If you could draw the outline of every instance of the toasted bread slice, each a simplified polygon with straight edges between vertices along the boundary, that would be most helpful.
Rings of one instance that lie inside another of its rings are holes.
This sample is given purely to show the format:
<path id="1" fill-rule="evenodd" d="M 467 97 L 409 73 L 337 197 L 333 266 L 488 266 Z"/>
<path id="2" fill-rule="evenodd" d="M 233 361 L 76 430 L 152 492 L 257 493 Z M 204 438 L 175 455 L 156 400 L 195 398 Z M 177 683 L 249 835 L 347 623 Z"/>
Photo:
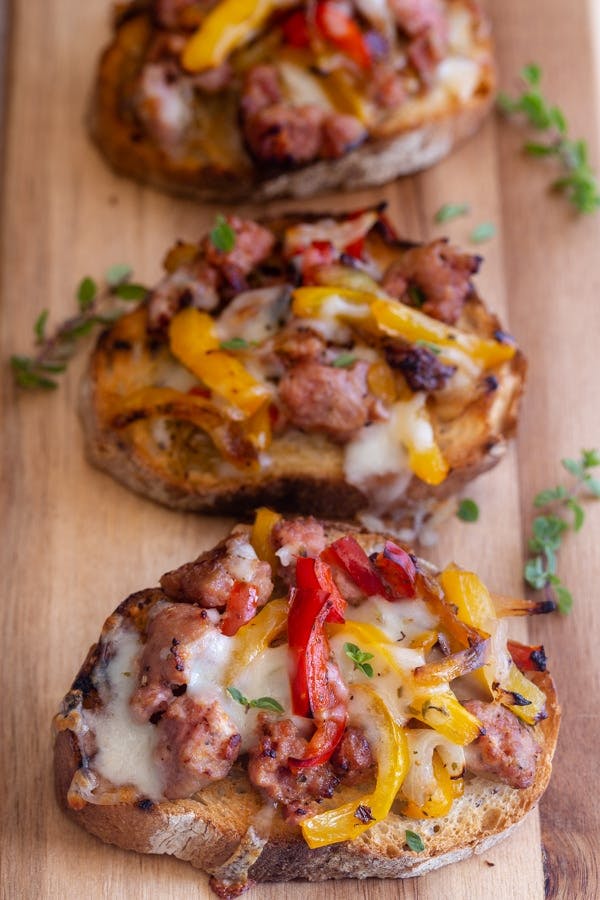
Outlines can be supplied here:
<path id="1" fill-rule="evenodd" d="M 291 511 L 349 518 L 361 511 L 400 521 L 406 513 L 423 515 L 499 460 L 514 430 L 526 371 L 524 357 L 477 294 L 470 277 L 482 261 L 438 241 L 421 246 L 398 240 L 380 210 L 367 210 L 358 215 L 324 219 L 299 215 L 261 225 L 233 217 L 220 223 L 237 246 L 229 252 L 214 249 L 210 236 L 197 245 L 177 245 L 166 259 L 168 273 L 145 302 L 103 333 L 94 351 L 83 387 L 81 411 L 90 459 L 131 488 L 166 505 L 184 510 L 244 514 L 261 504 Z M 258 412 L 253 398 L 238 401 L 206 364 L 212 354 L 251 390 L 263 391 L 264 404 Z M 211 349 L 178 345 L 183 330 L 188 344 L 202 328 L 211 330 Z M 181 307 L 188 303 L 211 307 L 210 314 Z M 249 240 L 254 256 L 241 258 Z M 358 256 L 351 257 L 342 245 L 345 240 Z M 170 388 L 171 396 L 147 390 Z"/>
<path id="2" fill-rule="evenodd" d="M 272 3 L 273 13 L 257 28 L 248 32 L 230 54 L 192 72 L 182 62 L 196 26 L 207 29 L 207 19 L 197 3 L 179 3 L 182 12 L 169 11 L 174 3 L 135 0 L 117 13 L 113 41 L 103 53 L 98 70 L 90 117 L 91 135 L 116 171 L 175 193 L 216 202 L 271 199 L 285 196 L 304 197 L 332 190 L 377 185 L 434 164 L 477 129 L 494 101 L 495 73 L 488 23 L 474 0 L 425 0 L 396 20 L 390 4 L 377 4 L 383 21 L 369 21 L 354 11 L 354 49 L 334 44 L 310 12 L 309 35 L 301 43 L 288 29 L 290 16 L 303 16 L 307 4 Z M 225 30 L 229 0 L 221 0 L 222 14 L 213 10 L 212 23 Z M 356 61 L 356 46 L 363 48 L 368 60 Z M 378 48 L 372 53 L 367 46 L 376 36 Z M 270 71 L 265 88 L 264 67 Z"/>
<path id="3" fill-rule="evenodd" d="M 204 613 L 197 603 L 210 605 L 214 582 L 203 582 L 208 592 L 198 594 L 198 580 L 190 595 L 181 592 L 181 585 L 191 586 L 190 568 L 203 577 L 209 572 L 223 574 L 231 544 L 226 544 L 161 579 L 164 587 L 142 591 L 125 600 L 107 621 L 99 642 L 92 647 L 56 719 L 55 771 L 58 800 L 74 821 L 103 840 L 142 853 L 169 853 L 213 874 L 213 886 L 223 896 L 232 896 L 253 882 L 299 879 L 318 880 L 353 877 L 408 878 L 485 851 L 505 835 L 535 806 L 548 783 L 559 724 L 559 709 L 553 683 L 547 672 L 517 674 L 526 697 L 520 696 L 520 706 L 503 707 L 510 728 L 528 732 L 525 737 L 537 750 L 527 786 L 516 788 L 509 783 L 515 776 L 519 779 L 527 759 L 505 741 L 499 757 L 481 773 L 470 771 L 470 761 L 462 780 L 458 768 L 455 774 L 464 785 L 443 815 L 411 817 L 406 814 L 406 780 L 387 815 L 354 839 L 341 841 L 333 830 L 330 842 L 311 850 L 302 833 L 307 817 L 290 815 L 297 805 L 288 796 L 287 819 L 278 811 L 265 823 L 265 794 L 250 781 L 247 756 L 240 757 L 225 776 L 184 797 L 168 800 L 159 793 L 150 797 L 148 783 L 137 785 L 132 780 L 148 766 L 148 750 L 141 750 L 129 731 L 152 731 L 153 725 L 133 724 L 131 698 L 141 683 L 154 690 L 148 656 L 138 662 L 146 640 L 159 653 L 155 630 L 149 639 L 149 622 L 158 618 L 157 611 L 188 606 L 194 596 L 194 615 L 200 617 Z M 412 653 L 416 662 L 431 659 L 426 650 L 407 649 L 395 677 L 403 685 L 404 701 L 400 690 L 388 691 L 389 661 L 381 644 L 366 644 L 372 612 L 379 628 L 392 638 L 400 628 L 400 645 L 416 647 L 421 637 L 416 635 L 430 602 L 419 599 L 433 585 L 444 584 L 442 620 L 437 625 L 446 633 L 457 596 L 428 563 L 413 556 L 416 600 L 406 600 L 406 593 L 388 594 L 388 599 L 357 596 L 356 587 L 348 594 L 348 574 L 333 566 L 334 577 L 344 595 L 353 597 L 352 604 L 345 609 L 346 625 L 325 626 L 329 641 L 327 649 L 350 689 L 350 722 L 363 728 L 370 738 L 369 725 L 353 709 L 356 695 L 365 690 L 379 692 L 406 733 L 431 735 L 449 750 L 451 743 L 431 729 L 415 730 L 413 696 L 415 672 L 401 674 Z M 262 713 L 248 707 L 238 715 L 240 708 L 234 701 L 222 665 L 212 650 L 202 675 L 202 650 L 194 650 L 189 638 L 175 628 L 168 632 L 169 643 L 173 632 L 178 635 L 181 664 L 178 685 L 171 685 L 174 706 L 183 701 L 181 683 L 189 681 L 187 696 L 200 703 L 217 702 L 245 728 L 242 750 L 257 754 L 251 747 L 262 730 L 268 730 L 272 722 L 290 714 L 289 702 L 287 665 L 279 671 L 272 663 L 260 663 L 265 655 L 281 653 L 286 624 L 270 649 L 265 641 L 262 653 L 252 657 L 250 681 L 238 670 L 236 685 L 278 698 L 281 707 L 275 715 Z M 398 551 L 397 545 L 386 544 L 386 536 L 361 532 L 354 527 L 324 525 L 314 520 L 279 521 L 269 535 L 262 534 L 262 547 L 280 569 L 272 571 L 275 582 L 282 575 L 293 582 L 294 554 L 310 545 L 313 553 L 341 538 L 351 537 L 368 553 L 380 554 L 371 570 L 385 579 L 391 577 L 389 569 L 379 568 L 381 557 Z M 341 782 L 328 799 L 320 800 L 308 814 L 349 802 L 357 804 L 374 797 L 372 779 L 349 786 L 340 774 Z M 345 637 L 357 640 L 351 619 L 362 622 L 362 649 L 373 650 L 371 676 L 348 662 Z M 504 670 L 501 681 L 508 686 L 506 645 L 499 641 L 499 621 L 492 612 L 485 621 L 495 646 L 487 664 Z M 116 686 L 125 657 L 120 656 L 120 636 L 125 633 L 140 642 L 135 654 L 127 658 L 129 687 L 122 690 Z M 463 701 L 481 689 L 476 670 L 451 683 Z M 219 636 L 220 646 L 231 642 L 233 657 L 224 649 L 228 659 L 235 659 L 246 639 L 244 628 L 260 631 L 258 616 L 231 638 Z M 407 829 L 420 835 L 425 849 L 411 851 L 406 843 Z M 473 575 L 451 568 L 485 596 L 489 605 L 489 595 Z M 480 703 L 480 707 L 497 709 L 499 702 L 513 703 L 496 683 L 498 693 L 495 701 Z M 250 531 L 239 526 L 232 533 L 237 542 L 249 541 Z M 228 612 L 215 616 L 213 607 L 211 630 L 218 632 Z M 241 555 L 257 569 L 261 565 L 246 546 Z M 514 752 L 520 758 L 507 767 L 501 754 Z M 464 606 L 458 611 L 462 629 L 470 609 Z M 532 726 L 517 722 L 514 712 L 528 716 Z M 289 771 L 290 760 L 276 758 L 282 772 Z M 489 635 L 471 630 L 476 642 L 485 641 Z M 279 545 L 279 560 L 288 563 L 287 571 L 271 552 Z M 108 730 L 102 723 L 111 718 L 118 724 Z M 121 697 L 120 713 L 114 704 L 113 695 Z M 261 691 L 261 676 L 255 672 L 269 673 Z M 125 767 L 119 779 L 120 761 L 126 758 Z M 155 749 L 153 757 L 159 767 L 160 752 Z M 120 756 L 115 741 L 127 748 Z M 277 755 L 280 751 L 270 749 L 264 755 Z M 139 738 L 147 749 L 148 735 Z M 533 713 L 523 713 L 529 701 Z M 173 770 L 163 769 L 163 774 L 173 777 Z M 256 523 L 251 538 L 257 543 Z M 154 715 L 149 721 L 160 722 L 160 715 Z M 464 735 L 459 740 L 468 745 L 469 738 Z M 271 784 L 269 798 L 278 786 Z M 288 640 L 292 640 L 291 619 Z M 271 605 L 269 600 L 259 616 Z M 462 715 L 469 715 L 461 704 Z"/>

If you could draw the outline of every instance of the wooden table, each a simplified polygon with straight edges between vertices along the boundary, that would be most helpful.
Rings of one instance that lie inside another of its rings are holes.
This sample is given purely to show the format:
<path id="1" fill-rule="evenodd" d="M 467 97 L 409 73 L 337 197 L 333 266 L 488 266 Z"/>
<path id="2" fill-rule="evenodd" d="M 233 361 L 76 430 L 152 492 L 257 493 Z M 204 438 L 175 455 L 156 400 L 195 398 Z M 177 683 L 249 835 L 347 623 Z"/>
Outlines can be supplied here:
<path id="1" fill-rule="evenodd" d="M 197 554 L 225 531 L 226 522 L 170 512 L 132 495 L 85 462 L 75 409 L 81 361 L 75 362 L 59 390 L 49 395 L 17 394 L 5 367 L 2 382 L 3 613 L 2 654 L 2 881 L 6 898 L 194 898 L 209 896 L 204 876 L 174 859 L 136 856 L 104 845 L 67 821 L 54 802 L 50 766 L 50 717 L 105 615 L 130 591 L 155 582 L 163 571 Z M 495 221 L 499 235 L 485 247 L 486 263 L 479 282 L 490 303 L 506 317 L 530 359 L 530 376 L 518 442 L 500 467 L 470 490 L 483 511 L 478 526 L 451 522 L 435 553 L 475 568 L 498 592 L 522 592 L 520 576 L 534 493 L 561 478 L 560 458 L 600 443 L 598 355 L 600 332 L 600 216 L 574 218 L 565 203 L 544 192 L 552 171 L 519 155 L 520 132 L 492 117 L 478 137 L 433 171 L 381 190 L 404 234 L 423 239 L 440 231 L 432 225 L 434 211 L 445 201 L 469 201 L 474 214 L 447 229 L 460 243 L 478 221 Z M 2 357 L 29 349 L 34 318 L 46 306 L 57 321 L 74 308 L 73 288 L 84 273 L 99 275 L 111 262 L 130 261 L 140 279 L 153 283 L 163 252 L 176 236 L 197 238 L 216 212 L 164 196 L 112 176 L 89 142 L 81 125 L 95 58 L 107 35 L 107 0 L 29 0 L 12 7 L 2 238 Z M 600 805 L 597 801 L 600 663 L 600 606 L 595 594 L 600 567 L 600 504 L 595 505 L 579 537 L 567 540 L 560 558 L 561 573 L 576 597 L 573 615 L 532 622 L 529 637 L 546 646 L 562 698 L 564 719 L 552 783 L 541 805 L 510 839 L 485 855 L 414 882 L 266 886 L 256 897 L 318 898 L 467 898 L 599 897 Z M 543 65 L 546 91 L 568 112 L 574 134 L 588 137 L 592 161 L 600 165 L 597 50 L 600 28 L 593 20 L 595 0 L 504 0 L 492 6 L 503 84 L 512 87 L 521 64 L 534 59 Z M 323 209 L 358 206 L 375 195 L 367 192 L 357 197 L 323 198 L 314 205 Z"/>

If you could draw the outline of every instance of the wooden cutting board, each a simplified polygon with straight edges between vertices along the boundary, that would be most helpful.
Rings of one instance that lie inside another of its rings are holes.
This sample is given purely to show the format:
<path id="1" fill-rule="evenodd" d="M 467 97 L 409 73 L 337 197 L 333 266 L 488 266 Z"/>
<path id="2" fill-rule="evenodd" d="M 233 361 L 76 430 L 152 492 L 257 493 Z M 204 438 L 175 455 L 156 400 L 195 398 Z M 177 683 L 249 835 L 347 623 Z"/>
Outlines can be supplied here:
<path id="1" fill-rule="evenodd" d="M 112 262 L 130 262 L 142 282 L 153 283 L 165 248 L 177 237 L 198 238 L 217 211 L 172 199 L 113 176 L 85 137 L 83 118 L 96 55 L 109 33 L 107 0 L 30 0 L 13 4 L 9 46 L 2 236 L 2 524 L 2 732 L 2 885 L 5 898 L 208 898 L 206 876 L 171 858 L 141 857 L 104 845 L 66 820 L 55 805 L 51 777 L 50 718 L 101 623 L 121 598 L 201 551 L 226 531 L 226 521 L 172 513 L 133 495 L 85 463 L 76 410 L 80 360 L 74 363 L 59 390 L 46 396 L 16 393 L 4 363 L 11 352 L 29 352 L 34 318 L 46 306 L 55 322 L 74 309 L 73 289 L 83 274 L 100 275 Z M 600 386 L 597 350 L 600 334 L 600 215 L 576 218 L 564 202 L 545 193 L 552 167 L 522 158 L 520 131 L 492 117 L 475 139 L 436 169 L 378 191 L 316 200 L 316 209 L 349 208 L 385 197 L 403 234 L 420 240 L 441 233 L 432 216 L 443 201 L 470 202 L 473 215 L 446 228 L 455 241 L 464 242 L 475 223 L 493 221 L 499 232 L 485 247 L 486 262 L 479 283 L 489 301 L 509 322 L 530 360 L 529 385 L 518 442 L 500 467 L 468 490 L 483 510 L 478 525 L 450 522 L 434 555 L 473 566 L 496 591 L 517 594 L 535 492 L 560 478 L 559 459 L 600 443 Z M 596 580 L 600 573 L 600 504 L 590 509 L 584 530 L 561 550 L 560 571 L 576 598 L 571 617 L 552 616 L 530 624 L 529 637 L 545 644 L 561 694 L 564 718 L 552 783 L 539 809 L 504 844 L 477 858 L 414 881 L 262 886 L 254 896 L 285 898 L 470 898 L 595 898 L 599 896 L 600 806 L 597 801 L 600 663 L 600 616 Z M 504 0 L 492 6 L 503 86 L 512 89 L 519 68 L 531 59 L 542 63 L 546 91 L 568 114 L 574 134 L 588 137 L 592 160 L 599 164 L 598 51 L 600 28 L 594 17 L 595 0 Z"/>

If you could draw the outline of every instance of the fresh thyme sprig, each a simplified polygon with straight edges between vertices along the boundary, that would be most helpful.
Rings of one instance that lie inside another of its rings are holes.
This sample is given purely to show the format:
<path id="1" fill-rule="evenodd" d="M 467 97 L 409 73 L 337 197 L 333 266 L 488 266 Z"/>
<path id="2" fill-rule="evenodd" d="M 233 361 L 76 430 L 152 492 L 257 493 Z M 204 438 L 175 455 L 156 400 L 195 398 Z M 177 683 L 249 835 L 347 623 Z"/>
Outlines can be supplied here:
<path id="1" fill-rule="evenodd" d="M 126 308 L 117 301 L 138 302 L 146 296 L 148 289 L 131 281 L 132 271 L 129 266 L 119 264 L 109 268 L 105 275 L 105 285 L 99 288 L 95 280 L 87 276 L 80 281 L 76 291 L 76 296 L 79 312 L 61 323 L 49 334 L 47 330 L 49 311 L 45 308 L 35 321 L 33 328 L 36 351 L 32 356 L 12 355 L 10 362 L 16 384 L 22 388 L 52 390 L 59 385 L 53 376 L 63 373 L 76 350 L 78 340 L 92 332 L 95 326 L 111 324 L 123 315 Z"/>
<path id="2" fill-rule="evenodd" d="M 550 105 L 541 92 L 542 71 L 539 65 L 529 64 L 519 73 L 525 87 L 520 97 L 513 98 L 501 93 L 498 98 L 498 106 L 505 115 L 522 114 L 532 127 L 548 136 L 548 142 L 527 141 L 523 148 L 529 155 L 541 158 L 553 157 L 561 164 L 564 174 L 552 182 L 552 189 L 563 193 L 580 213 L 593 213 L 600 207 L 600 190 L 597 178 L 588 161 L 587 145 L 584 140 L 572 140 L 569 135 L 569 127 L 564 113 L 556 106 Z"/>
<path id="3" fill-rule="evenodd" d="M 356 645 L 352 643 L 344 643 L 343 648 L 344 652 L 354 663 L 354 668 L 362 671 L 367 677 L 372 678 L 374 673 L 373 667 L 369 661 L 374 658 L 374 654 L 363 651 Z"/>
<path id="4" fill-rule="evenodd" d="M 284 708 L 276 699 L 267 696 L 249 700 L 248 698 L 244 696 L 240 690 L 233 686 L 229 686 L 227 690 L 233 700 L 246 707 L 246 710 L 253 708 L 263 709 L 279 713 L 284 713 Z"/>
<path id="5" fill-rule="evenodd" d="M 557 575 L 557 554 L 565 533 L 570 530 L 578 532 L 584 524 L 585 514 L 579 498 L 590 497 L 600 497 L 600 482 L 590 471 L 600 465 L 600 452 L 596 449 L 582 450 L 580 460 L 568 459 L 561 460 L 563 468 L 577 480 L 572 491 L 561 485 L 541 491 L 534 499 L 534 507 L 547 510 L 547 514 L 534 518 L 529 546 L 532 556 L 527 560 L 524 570 L 525 581 L 535 590 L 544 590 L 550 599 L 556 599 L 558 611 L 567 614 L 572 608 L 573 596 Z M 573 517 L 567 519 L 559 513 L 569 510 Z"/>

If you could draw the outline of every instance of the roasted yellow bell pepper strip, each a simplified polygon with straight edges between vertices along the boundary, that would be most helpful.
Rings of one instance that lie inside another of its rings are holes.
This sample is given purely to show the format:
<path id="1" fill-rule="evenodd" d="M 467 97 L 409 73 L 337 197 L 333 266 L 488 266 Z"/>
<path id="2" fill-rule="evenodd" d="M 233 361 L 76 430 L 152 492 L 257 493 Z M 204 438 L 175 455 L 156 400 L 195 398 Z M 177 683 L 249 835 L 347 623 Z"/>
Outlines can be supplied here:
<path id="1" fill-rule="evenodd" d="M 269 602 L 247 623 L 240 628 L 234 638 L 233 658 L 227 672 L 227 684 L 234 684 L 239 674 L 252 663 L 254 659 L 267 649 L 271 642 L 283 632 L 287 624 L 288 608 L 288 601 L 280 598 Z"/>
<path id="2" fill-rule="evenodd" d="M 461 620 L 474 627 L 493 633 L 496 626 L 497 616 L 492 599 L 486 587 L 475 574 L 452 566 L 442 572 L 439 579 L 447 600 L 457 608 L 457 615 Z M 525 722 L 532 725 L 543 716 L 546 698 L 542 691 L 521 672 L 512 662 L 506 676 L 498 684 L 489 663 L 476 673 L 493 695 Z M 525 702 L 511 704 L 511 695 L 516 695 Z"/>
<path id="3" fill-rule="evenodd" d="M 449 471 L 449 466 L 436 442 L 432 426 L 425 405 L 413 411 L 414 427 L 406 431 L 401 439 L 408 451 L 410 468 L 418 478 L 430 485 L 437 485 L 444 481 Z"/>
<path id="4" fill-rule="evenodd" d="M 183 67 L 189 71 L 196 72 L 221 65 L 236 48 L 247 43 L 275 10 L 288 5 L 278 0 L 221 0 L 207 15 L 199 29 L 191 37 L 183 50 L 182 59 Z"/>
<path id="5" fill-rule="evenodd" d="M 410 707 L 410 714 L 458 745 L 466 745 L 478 737 L 481 731 L 480 723 L 458 700 L 450 690 L 437 692 L 425 691 L 417 686 L 416 697 Z M 396 672 L 406 681 L 412 675 L 399 665 L 393 653 L 394 643 L 377 626 L 348 619 L 344 624 L 328 624 L 327 628 L 328 634 L 339 634 L 354 638 L 362 648 L 366 648 L 384 660 L 392 671 Z"/>
<path id="6" fill-rule="evenodd" d="M 497 619 L 495 608 L 488 590 L 475 573 L 460 569 L 455 566 L 449 566 L 440 575 L 438 579 L 448 602 L 456 608 L 458 618 L 470 626 L 491 634 L 495 630 Z M 487 663 L 474 674 L 484 689 L 494 696 L 493 684 L 494 676 L 491 663 Z"/>
<path id="7" fill-rule="evenodd" d="M 192 307 L 188 307 L 174 316 L 170 324 L 169 333 L 171 351 L 183 365 L 196 375 L 214 394 L 222 398 L 240 411 L 241 418 L 249 417 L 258 411 L 270 398 L 269 390 L 253 378 L 238 359 L 226 352 L 218 349 L 219 345 L 212 317 Z"/>
<path id="8" fill-rule="evenodd" d="M 318 286 L 316 287 L 300 287 L 294 290 L 293 294 L 292 311 L 293 315 L 302 318 L 317 318 L 322 314 L 325 303 L 335 298 L 339 298 L 347 303 L 347 316 L 351 318 L 362 318 L 367 321 L 369 317 L 369 303 L 375 299 L 376 295 L 362 290 L 335 286 Z M 345 318 L 345 312 L 336 310 L 335 314 Z"/>
<path id="9" fill-rule="evenodd" d="M 277 563 L 277 559 L 274 548 L 271 541 L 271 536 L 273 528 L 281 518 L 281 515 L 266 507 L 261 507 L 257 511 L 252 528 L 250 540 L 253 547 L 259 559 L 267 561 L 274 570 Z"/>
<path id="10" fill-rule="evenodd" d="M 392 298 L 364 291 L 345 288 L 323 287 L 302 287 L 294 290 L 292 312 L 299 317 L 318 317 L 327 301 L 335 297 L 345 301 L 347 308 L 335 313 L 345 319 L 363 319 L 366 323 L 373 320 L 378 330 L 395 337 L 399 337 L 411 343 L 426 341 L 444 347 L 454 347 L 464 352 L 484 368 L 490 368 L 513 358 L 516 352 L 515 345 L 483 338 L 448 325 Z"/>
<path id="11" fill-rule="evenodd" d="M 420 649 L 425 653 L 429 652 L 438 641 L 438 632 L 436 631 L 428 630 L 420 634 L 413 638 L 410 645 L 411 649 Z"/>
<path id="12" fill-rule="evenodd" d="M 509 709 L 517 716 L 528 724 L 533 725 L 545 716 L 546 695 L 518 669 L 516 665 L 511 664 L 507 677 L 501 681 L 500 702 Z M 510 703 L 511 699 L 519 698 L 519 703 Z"/>
<path id="13" fill-rule="evenodd" d="M 323 86 L 328 95 L 331 102 L 338 112 L 352 115 L 359 119 L 363 124 L 368 125 L 372 117 L 369 107 L 363 94 L 355 89 L 349 76 L 344 70 L 338 69 L 329 73 L 327 78 L 323 79 Z"/>
<path id="14" fill-rule="evenodd" d="M 458 617 L 465 623 L 488 633 L 492 631 L 497 620 L 495 608 L 488 590 L 476 574 L 459 568 L 455 566 L 449 566 L 439 575 L 439 581 L 449 602 L 456 607 Z"/>
<path id="15" fill-rule="evenodd" d="M 272 438 L 272 432 L 270 412 L 270 403 L 264 403 L 261 407 L 246 420 L 244 427 L 244 433 L 257 451 L 261 451 L 265 450 L 270 446 Z"/>
<path id="16" fill-rule="evenodd" d="M 192 360 L 200 355 L 219 348 L 219 340 L 217 336 L 213 318 L 207 313 L 190 306 L 177 313 L 172 319 L 169 326 L 169 341 L 172 352 L 180 360 Z"/>
<path id="17" fill-rule="evenodd" d="M 403 730 L 395 721 L 391 712 L 380 696 L 370 686 L 354 685 L 352 691 L 363 692 L 368 699 L 371 722 L 377 728 L 378 739 L 374 747 L 377 758 L 377 779 L 373 792 L 341 806 L 306 819 L 301 824 L 304 839 L 311 849 L 353 839 L 386 817 L 408 771 L 409 761 L 407 741 Z"/>
<path id="18" fill-rule="evenodd" d="M 455 798 L 462 796 L 464 789 L 464 782 L 462 778 L 452 779 L 448 770 L 438 753 L 434 751 L 433 760 L 433 770 L 436 782 L 435 789 L 422 806 L 418 806 L 414 801 L 408 801 L 402 811 L 405 816 L 412 818 L 434 818 L 446 815 L 451 808 Z"/>
<path id="19" fill-rule="evenodd" d="M 445 347 L 455 347 L 465 352 L 484 368 L 490 368 L 513 358 L 516 352 L 516 345 L 482 338 L 474 334 L 462 331 L 428 316 L 422 312 L 392 299 L 374 298 L 370 306 L 370 310 L 380 330 L 392 336 L 397 336 L 412 343 L 423 340 Z"/>
<path id="20" fill-rule="evenodd" d="M 449 690 L 437 693 L 419 693 L 412 702 L 409 709 L 412 716 L 432 728 L 452 742 L 459 745 L 464 746 L 476 739 L 482 732 L 482 727 L 477 718 L 473 715 L 461 704 L 453 693 Z"/>

